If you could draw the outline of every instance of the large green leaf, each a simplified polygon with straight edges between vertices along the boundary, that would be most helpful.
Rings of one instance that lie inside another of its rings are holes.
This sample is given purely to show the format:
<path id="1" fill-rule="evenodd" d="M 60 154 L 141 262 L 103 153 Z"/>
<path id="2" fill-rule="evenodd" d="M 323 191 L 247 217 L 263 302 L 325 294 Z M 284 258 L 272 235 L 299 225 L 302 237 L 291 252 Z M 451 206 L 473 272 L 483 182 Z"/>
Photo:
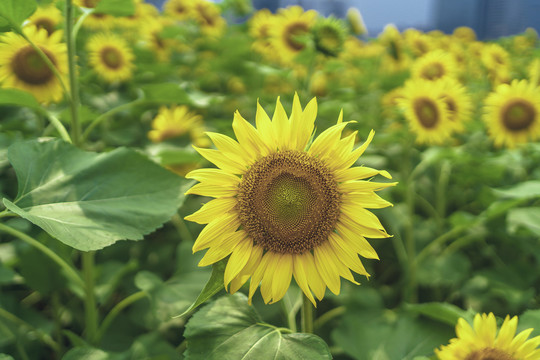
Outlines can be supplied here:
<path id="1" fill-rule="evenodd" d="M 508 223 L 508 229 L 510 233 L 515 233 L 518 229 L 522 227 L 527 229 L 533 234 L 540 236 L 540 207 L 527 207 L 525 208 L 519 208 L 513 209 L 509 211 L 507 219 Z"/>
<path id="2" fill-rule="evenodd" d="M 6 105 L 23 106 L 31 108 L 42 112 L 42 108 L 33 95 L 27 92 L 16 89 L 0 89 L 0 105 Z"/>
<path id="3" fill-rule="evenodd" d="M 510 198 L 531 198 L 536 197 L 540 198 L 540 181 L 536 180 L 529 181 L 523 182 L 508 188 L 502 189 L 498 188 L 493 190 L 495 194 L 501 197 Z"/>
<path id="4" fill-rule="evenodd" d="M 20 32 L 21 25 L 29 16 L 33 14 L 37 7 L 37 4 L 35 0 L 0 0 L 0 31 L 4 31 L 12 29 Z"/>
<path id="5" fill-rule="evenodd" d="M 278 329 L 268 324 L 264 324 L 257 313 L 248 303 L 245 295 L 239 293 L 223 297 L 204 307 L 193 316 L 188 323 L 184 335 L 188 342 L 188 349 L 184 354 L 186 359 L 253 360 L 279 359 L 304 360 L 331 359 L 331 355 L 327 346 L 322 339 L 314 335 L 297 333 L 289 334 L 284 334 Z"/>
<path id="6" fill-rule="evenodd" d="M 182 187 L 185 180 L 162 168 L 138 153 L 121 147 L 108 153 L 100 154 L 83 151 L 65 142 L 57 140 L 43 142 L 35 141 L 14 143 L 8 150 L 8 157 L 16 172 L 19 186 L 18 194 L 14 202 L 4 199 L 4 203 L 8 209 L 42 228 L 52 236 L 75 249 L 86 251 L 100 249 L 123 239 L 139 240 L 170 219 L 182 202 L 184 197 Z"/>

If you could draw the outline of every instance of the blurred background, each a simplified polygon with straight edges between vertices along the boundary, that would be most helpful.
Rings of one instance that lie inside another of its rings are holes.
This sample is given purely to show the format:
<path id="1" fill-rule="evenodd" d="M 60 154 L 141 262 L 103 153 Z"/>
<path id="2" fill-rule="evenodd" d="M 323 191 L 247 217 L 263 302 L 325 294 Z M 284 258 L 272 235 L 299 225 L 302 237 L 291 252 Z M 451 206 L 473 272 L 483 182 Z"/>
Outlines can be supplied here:
<path id="1" fill-rule="evenodd" d="M 299 5 L 306 9 L 314 9 L 326 16 L 333 14 L 338 17 L 344 17 L 349 7 L 356 7 L 362 14 L 370 36 L 377 36 L 386 24 L 394 23 L 400 31 L 411 27 L 424 31 L 437 29 L 450 34 L 454 28 L 461 26 L 467 26 L 474 29 L 479 39 L 490 39 L 522 33 L 527 27 L 531 27 L 540 33 L 540 0 L 381 0 L 377 1 L 369 0 L 252 0 L 255 9 L 267 8 L 274 12 L 276 9 L 293 5 Z M 161 8 L 165 0 L 146 0 Z"/>

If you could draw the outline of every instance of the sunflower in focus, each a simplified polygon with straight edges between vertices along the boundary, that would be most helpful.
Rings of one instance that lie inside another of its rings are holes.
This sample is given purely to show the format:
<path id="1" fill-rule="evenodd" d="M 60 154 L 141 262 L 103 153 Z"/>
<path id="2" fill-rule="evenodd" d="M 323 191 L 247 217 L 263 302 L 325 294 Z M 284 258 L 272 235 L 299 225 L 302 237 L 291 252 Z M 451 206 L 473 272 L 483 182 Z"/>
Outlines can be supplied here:
<path id="1" fill-rule="evenodd" d="M 308 299 L 315 305 L 314 295 L 321 301 L 327 287 L 337 295 L 340 291 L 340 276 L 357 284 L 350 270 L 369 277 L 358 256 L 373 259 L 379 258 L 366 238 L 385 238 L 389 236 L 375 215 L 366 209 L 386 207 L 392 205 L 374 193 L 379 190 L 395 185 L 395 183 L 382 183 L 366 180 L 378 174 L 391 178 L 387 172 L 365 167 L 351 167 L 363 153 L 373 138 L 373 130 L 363 145 L 353 150 L 356 133 L 340 138 L 347 122 L 343 122 L 341 113 L 336 125 L 330 127 L 310 143 L 317 111 L 316 99 L 312 99 L 303 110 L 296 94 L 289 118 L 278 98 L 272 121 L 261 106 L 256 107 L 256 129 L 237 112 L 234 116 L 233 129 L 238 141 L 217 133 L 208 133 L 218 150 L 195 148 L 204 157 L 219 168 L 194 170 L 185 177 L 200 181 L 185 193 L 214 197 L 199 210 L 185 219 L 206 225 L 194 243 L 193 252 L 208 249 L 198 266 L 210 265 L 229 256 L 224 275 L 224 287 L 234 294 L 250 277 L 249 301 L 259 286 L 265 304 L 277 302 L 285 295 L 293 276 Z"/>
<path id="2" fill-rule="evenodd" d="M 457 68 L 455 60 L 451 55 L 441 50 L 435 50 L 427 53 L 423 56 L 417 59 L 414 63 L 411 70 L 413 78 L 428 80 L 432 81 L 450 77 L 454 78 L 457 74 Z"/>
<path id="3" fill-rule="evenodd" d="M 49 35 L 53 33 L 56 30 L 58 25 L 62 22 L 63 18 L 60 10 L 53 4 L 47 6 L 38 6 L 36 10 L 28 19 L 28 21 L 24 26 L 33 25 L 38 28 L 42 28 L 46 30 Z"/>
<path id="4" fill-rule="evenodd" d="M 450 122 L 450 112 L 441 92 L 441 88 L 435 82 L 424 80 L 414 80 L 406 82 L 402 92 L 403 98 L 398 101 L 400 107 L 404 111 L 404 115 L 407 120 L 411 130 L 416 134 L 418 143 L 437 144 L 442 144 L 451 136 L 452 126 Z"/>
<path id="5" fill-rule="evenodd" d="M 528 339 L 529 336 L 534 329 L 530 328 L 521 332 L 516 335 L 518 319 L 515 315 L 512 319 L 507 315 L 499 330 L 493 313 L 489 314 L 476 314 L 472 326 L 464 319 L 460 318 L 456 326 L 456 330 L 457 338 L 451 339 L 449 344 L 435 350 L 435 354 L 439 360 L 535 360 L 540 358 L 540 336 Z"/>
<path id="6" fill-rule="evenodd" d="M 315 24 L 312 29 L 314 38 L 315 48 L 321 53 L 328 56 L 338 56 L 343 49 L 345 40 L 347 36 L 347 29 L 342 21 L 333 17 L 327 18 L 320 18 Z"/>
<path id="7" fill-rule="evenodd" d="M 47 104 L 51 102 L 58 102 L 62 100 L 64 90 L 61 82 L 41 57 L 23 37 L 13 32 L 9 32 L 0 35 L 0 79 L 1 87 L 8 88 L 14 88 L 26 91 L 34 95 L 38 101 Z M 28 26 L 23 29 L 25 35 L 42 50 L 56 69 L 63 83 L 67 85 L 67 75 L 68 71 L 67 60 L 67 49 L 65 44 L 61 42 L 63 35 L 62 31 L 56 31 L 49 36 L 48 32 L 43 28 L 39 29 L 35 26 Z"/>
<path id="8" fill-rule="evenodd" d="M 189 135 L 193 144 L 200 147 L 209 147 L 210 143 L 208 139 L 204 134 L 205 130 L 202 120 L 202 116 L 190 111 L 187 106 L 174 106 L 170 108 L 166 107 L 161 107 L 152 122 L 152 129 L 148 134 L 149 139 L 154 142 L 160 142 L 187 134 Z"/>
<path id="9" fill-rule="evenodd" d="M 89 63 L 97 74 L 106 81 L 110 83 L 126 81 L 131 78 L 134 65 L 133 61 L 134 57 L 132 50 L 124 39 L 117 35 L 109 33 L 101 33 L 92 36 L 88 41 L 87 46 L 89 53 Z"/>
<path id="10" fill-rule="evenodd" d="M 199 0 L 194 3 L 193 8 L 193 16 L 200 26 L 203 33 L 209 36 L 217 37 L 221 36 L 227 25 L 225 19 L 221 15 L 220 11 L 217 5 L 213 3 L 203 0 Z"/>
<path id="11" fill-rule="evenodd" d="M 448 78 L 439 80 L 436 85 L 440 87 L 440 93 L 446 105 L 449 112 L 449 119 L 452 130 L 460 132 L 464 130 L 464 123 L 470 119 L 473 109 L 473 105 L 469 95 L 467 94 L 466 87 L 464 86 L 458 81 L 452 78 Z"/>
<path id="12" fill-rule="evenodd" d="M 483 119 L 487 126 L 489 134 L 496 146 L 506 146 L 511 148 L 521 143 L 538 140 L 540 137 L 540 92 L 539 88 L 525 80 L 515 80 L 510 84 L 500 84 L 485 100 L 484 114 Z"/>
<path id="13" fill-rule="evenodd" d="M 292 6 L 285 9 L 281 9 L 275 19 L 274 27 L 271 28 L 271 41 L 274 48 L 281 58 L 286 63 L 291 63 L 295 56 L 305 49 L 306 45 L 306 39 L 310 34 L 311 29 L 315 22 L 318 14 L 313 10 L 304 11 L 300 6 Z"/>

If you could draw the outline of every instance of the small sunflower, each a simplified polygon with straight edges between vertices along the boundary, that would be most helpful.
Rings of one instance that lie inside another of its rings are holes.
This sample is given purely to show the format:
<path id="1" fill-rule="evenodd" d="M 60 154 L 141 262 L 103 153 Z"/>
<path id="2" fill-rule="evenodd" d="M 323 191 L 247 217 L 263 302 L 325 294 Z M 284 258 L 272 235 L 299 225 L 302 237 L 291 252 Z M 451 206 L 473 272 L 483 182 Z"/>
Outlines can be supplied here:
<path id="1" fill-rule="evenodd" d="M 329 17 L 327 18 L 320 18 L 315 24 L 312 29 L 314 40 L 315 48 L 324 55 L 336 57 L 343 49 L 345 40 L 347 36 L 347 30 L 342 21 L 333 17 Z"/>
<path id="2" fill-rule="evenodd" d="M 285 9 L 281 9 L 275 19 L 274 27 L 270 29 L 272 38 L 272 44 L 276 51 L 286 63 L 291 63 L 295 56 L 305 49 L 306 45 L 306 37 L 310 36 L 311 27 L 315 24 L 317 13 L 313 10 L 304 11 L 300 6 L 292 6 Z"/>
<path id="3" fill-rule="evenodd" d="M 162 32 L 166 27 L 171 25 L 174 20 L 164 17 L 160 17 L 158 18 L 153 18 L 140 25 L 139 31 L 142 45 L 146 48 L 151 51 L 154 56 L 161 62 L 167 62 L 170 60 L 173 49 L 179 51 L 182 47 L 178 40 L 173 38 L 167 38 L 162 36 Z"/>
<path id="4" fill-rule="evenodd" d="M 405 41 L 408 47 L 414 55 L 418 57 L 422 56 L 432 50 L 434 46 L 432 39 L 427 35 L 415 29 L 410 29 L 404 32 Z"/>
<path id="5" fill-rule="evenodd" d="M 473 109 L 473 105 L 470 97 L 467 93 L 465 86 L 464 86 L 456 80 L 452 78 L 447 78 L 439 81 L 436 85 L 440 87 L 440 93 L 449 111 L 449 118 L 451 126 L 454 131 L 463 131 L 464 127 L 463 124 L 470 119 Z"/>
<path id="6" fill-rule="evenodd" d="M 413 78 L 428 80 L 432 81 L 450 77 L 454 78 L 457 74 L 457 67 L 454 58 L 449 54 L 441 50 L 433 50 L 418 58 L 414 63 L 411 70 Z"/>
<path id="7" fill-rule="evenodd" d="M 471 28 L 466 26 L 461 26 L 456 28 L 455 28 L 452 35 L 454 38 L 463 42 L 472 42 L 476 40 L 476 35 L 475 31 Z"/>
<path id="8" fill-rule="evenodd" d="M 238 141 L 217 133 L 208 133 L 218 150 L 195 148 L 204 157 L 219 168 L 194 170 L 185 177 L 200 181 L 186 193 L 216 198 L 185 219 L 206 225 L 194 243 L 193 252 L 209 248 L 198 266 L 209 265 L 229 256 L 224 276 L 224 286 L 233 294 L 250 278 L 249 301 L 259 286 L 265 304 L 277 302 L 285 295 L 293 276 L 305 295 L 315 304 L 313 293 L 321 301 L 327 287 L 337 295 L 340 291 L 340 276 L 357 284 L 350 270 L 363 275 L 369 276 L 357 255 L 376 260 L 378 256 L 365 237 L 385 239 L 388 235 L 375 215 L 365 209 L 391 206 L 374 192 L 395 185 L 395 183 L 381 183 L 365 180 L 379 174 L 391 178 L 387 172 L 365 167 L 351 167 L 363 153 L 373 137 L 373 131 L 362 146 L 353 150 L 356 132 L 341 139 L 341 134 L 347 123 L 342 122 L 341 113 L 337 124 L 326 130 L 310 143 L 317 111 L 316 99 L 311 100 L 303 111 L 297 95 L 294 96 L 292 114 L 288 117 L 278 98 L 272 121 L 261 106 L 256 109 L 256 129 L 237 112 L 234 116 L 233 129 Z"/>
<path id="9" fill-rule="evenodd" d="M 26 40 L 21 36 L 12 32 L 0 35 L 0 82 L 2 87 L 19 89 L 29 92 L 35 96 L 38 101 L 46 104 L 50 102 L 59 102 L 63 97 L 63 89 L 62 84 L 45 62 Z M 65 44 L 61 42 L 63 35 L 62 31 L 56 31 L 49 36 L 48 32 L 43 28 L 39 29 L 34 26 L 28 26 L 23 29 L 26 36 L 44 52 L 59 73 L 62 80 L 66 85 L 68 71 L 67 62 L 67 49 Z"/>
<path id="10" fill-rule="evenodd" d="M 177 20 L 183 21 L 191 18 L 192 14 L 191 15 L 193 4 L 193 0 L 167 0 L 163 6 L 163 10 L 164 14 L 173 18 Z"/>
<path id="11" fill-rule="evenodd" d="M 510 85 L 506 84 L 499 85 L 485 100 L 484 114 L 483 119 L 488 127 L 488 131 L 496 146 L 501 146 L 514 147 L 518 144 L 536 140 L 540 138 L 540 92 L 539 88 L 525 80 L 514 80 Z"/>
<path id="12" fill-rule="evenodd" d="M 457 338 L 451 339 L 449 344 L 435 350 L 435 354 L 439 360 L 536 360 L 540 358 L 540 336 L 528 339 L 529 336 L 534 329 L 530 328 L 521 332 L 516 335 L 518 319 L 515 315 L 512 319 L 507 315 L 499 331 L 493 313 L 489 314 L 476 314 L 474 320 L 472 328 L 467 321 L 462 318 L 459 319 L 456 328 Z"/>
<path id="13" fill-rule="evenodd" d="M 392 72 L 404 70 L 408 68 L 410 64 L 410 59 L 404 51 L 404 41 L 402 36 L 394 24 L 388 24 L 378 38 L 380 42 L 386 49 L 386 53 L 382 60 L 382 66 L 385 72 L 387 71 Z"/>
<path id="14" fill-rule="evenodd" d="M 349 8 L 347 12 L 346 17 L 348 23 L 351 31 L 355 35 L 367 35 L 367 29 L 364 21 L 362 16 L 360 12 L 357 8 Z"/>
<path id="15" fill-rule="evenodd" d="M 135 0 L 134 3 L 135 7 L 135 11 L 133 15 L 115 17 L 114 21 L 116 25 L 120 28 L 130 31 L 131 32 L 125 35 L 130 35 L 135 39 L 139 34 L 139 29 L 149 22 L 153 22 L 158 21 L 159 15 L 159 10 L 153 5 L 145 2 L 141 0 Z"/>
<path id="16" fill-rule="evenodd" d="M 536 58 L 532 60 L 527 68 L 528 72 L 528 76 L 529 80 L 532 84 L 536 86 L 540 86 L 540 59 Z"/>
<path id="17" fill-rule="evenodd" d="M 165 107 L 161 107 L 157 115 L 153 120 L 151 125 L 152 129 L 148 134 L 149 139 L 154 142 L 161 142 L 172 138 L 176 138 L 186 134 L 189 134 L 193 144 L 200 147 L 210 147 L 210 142 L 204 134 L 204 127 L 202 121 L 202 116 L 190 111 L 187 106 L 174 106 L 170 108 Z"/>
<path id="18" fill-rule="evenodd" d="M 254 39 L 252 46 L 253 50 L 265 56 L 273 57 L 274 50 L 272 45 L 271 38 L 270 30 L 273 26 L 275 16 L 267 9 L 261 9 L 255 13 L 249 21 L 249 33 Z"/>
<path id="19" fill-rule="evenodd" d="M 87 16 L 83 23 L 83 27 L 89 28 L 93 30 L 110 30 L 114 26 L 115 22 L 115 17 L 107 14 L 93 11 L 92 13 Z M 102 0 L 75 0 L 74 3 L 80 7 L 90 9 L 94 9 L 98 4 Z"/>
<path id="20" fill-rule="evenodd" d="M 510 64 L 510 56 L 508 52 L 502 47 L 498 44 L 492 43 L 493 44 L 488 44 L 483 47 L 482 52 L 481 59 L 486 68 L 490 70 L 498 70 L 502 68 L 505 69 L 509 68 Z"/>
<path id="21" fill-rule="evenodd" d="M 124 39 L 118 35 L 107 33 L 100 33 L 92 36 L 88 41 L 87 46 L 89 53 L 89 63 L 97 74 L 106 81 L 111 83 L 116 82 L 121 82 L 131 78 L 134 65 L 133 61 L 134 57 L 132 50 Z"/>
<path id="22" fill-rule="evenodd" d="M 42 28 L 46 30 L 50 36 L 57 28 L 63 19 L 61 11 L 53 4 L 47 6 L 38 6 L 35 12 L 28 18 L 28 22 L 24 26 L 33 25 L 38 28 Z"/>
<path id="23" fill-rule="evenodd" d="M 221 36 L 227 25 L 225 19 L 221 15 L 220 11 L 217 5 L 213 3 L 201 0 L 194 2 L 193 9 L 193 16 L 200 26 L 202 33 L 210 36 L 217 37 Z"/>
<path id="24" fill-rule="evenodd" d="M 450 113 L 442 95 L 440 87 L 434 82 L 425 80 L 414 80 L 406 83 L 402 92 L 404 97 L 398 101 L 399 105 L 402 109 L 412 131 L 416 134 L 418 143 L 439 144 L 444 143 L 451 134 L 452 126 L 449 119 Z"/>

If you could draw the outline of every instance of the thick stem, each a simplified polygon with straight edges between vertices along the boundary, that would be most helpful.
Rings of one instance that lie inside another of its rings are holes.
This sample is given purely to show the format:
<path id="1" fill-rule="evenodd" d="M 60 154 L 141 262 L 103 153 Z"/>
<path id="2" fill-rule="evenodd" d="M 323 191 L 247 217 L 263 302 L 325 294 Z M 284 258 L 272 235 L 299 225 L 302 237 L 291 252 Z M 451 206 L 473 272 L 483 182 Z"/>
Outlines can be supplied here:
<path id="1" fill-rule="evenodd" d="M 79 146 L 81 142 L 81 125 L 79 117 L 80 104 L 78 82 L 76 70 L 76 39 L 74 35 L 73 26 L 74 9 L 72 0 L 66 0 L 66 17 L 65 21 L 66 31 L 66 39 L 68 55 L 68 60 L 69 78 L 71 98 L 70 106 L 71 114 L 71 136 L 73 143 L 77 146 Z"/>
<path id="2" fill-rule="evenodd" d="M 305 294 L 303 294 L 302 311 L 302 327 L 301 329 L 303 333 L 313 333 L 313 314 L 314 310 L 313 305 L 309 299 Z"/>
<path id="3" fill-rule="evenodd" d="M 91 344 L 95 344 L 97 339 L 97 334 L 98 314 L 95 295 L 94 266 L 94 260 L 95 252 L 90 251 L 88 252 L 82 252 L 82 269 L 85 286 L 85 303 L 84 301 L 85 309 L 85 339 Z"/>

